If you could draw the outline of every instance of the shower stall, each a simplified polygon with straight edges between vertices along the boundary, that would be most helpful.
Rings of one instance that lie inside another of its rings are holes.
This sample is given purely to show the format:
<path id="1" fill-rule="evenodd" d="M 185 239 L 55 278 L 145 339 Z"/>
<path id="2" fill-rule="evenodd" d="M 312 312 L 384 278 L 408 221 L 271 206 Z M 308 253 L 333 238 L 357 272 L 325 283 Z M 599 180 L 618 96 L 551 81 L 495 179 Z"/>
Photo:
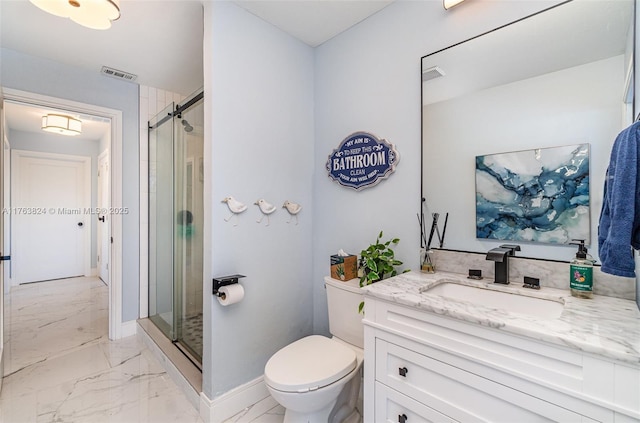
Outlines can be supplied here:
<path id="1" fill-rule="evenodd" d="M 149 122 L 149 319 L 195 364 L 201 368 L 202 354 L 203 258 L 203 187 L 204 179 L 203 164 L 204 122 L 203 92 L 199 91 L 178 104 L 172 103 Z"/>

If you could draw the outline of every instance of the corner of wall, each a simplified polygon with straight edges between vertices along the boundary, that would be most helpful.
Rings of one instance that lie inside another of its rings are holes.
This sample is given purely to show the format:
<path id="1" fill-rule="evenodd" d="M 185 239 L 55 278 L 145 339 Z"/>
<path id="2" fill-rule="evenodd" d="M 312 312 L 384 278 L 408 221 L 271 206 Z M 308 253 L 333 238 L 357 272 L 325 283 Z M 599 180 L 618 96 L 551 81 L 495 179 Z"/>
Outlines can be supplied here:
<path id="1" fill-rule="evenodd" d="M 268 397 L 269 393 L 267 389 L 262 376 L 229 391 L 216 398 L 210 399 L 203 391 L 200 396 L 200 415 L 205 423 L 221 423 L 245 409 Z"/>

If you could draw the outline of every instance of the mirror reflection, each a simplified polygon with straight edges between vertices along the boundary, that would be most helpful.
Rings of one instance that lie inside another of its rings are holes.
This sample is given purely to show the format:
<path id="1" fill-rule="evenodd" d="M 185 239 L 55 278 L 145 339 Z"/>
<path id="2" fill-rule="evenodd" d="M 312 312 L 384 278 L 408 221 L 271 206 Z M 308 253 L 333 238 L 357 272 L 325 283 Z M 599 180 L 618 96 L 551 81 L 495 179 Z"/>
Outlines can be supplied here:
<path id="1" fill-rule="evenodd" d="M 475 156 L 588 143 L 590 147 L 590 215 L 591 239 L 587 239 L 592 255 L 597 258 L 597 228 L 602 200 L 602 190 L 612 144 L 619 132 L 633 122 L 633 0 L 599 1 L 575 0 L 555 7 L 422 58 L 422 126 L 423 158 L 422 190 L 427 226 L 431 221 L 432 213 L 449 214 L 445 249 L 486 252 L 502 241 L 476 239 L 476 213 Z M 565 245 L 523 242 L 521 256 L 565 260 L 572 258 L 575 248 Z"/>

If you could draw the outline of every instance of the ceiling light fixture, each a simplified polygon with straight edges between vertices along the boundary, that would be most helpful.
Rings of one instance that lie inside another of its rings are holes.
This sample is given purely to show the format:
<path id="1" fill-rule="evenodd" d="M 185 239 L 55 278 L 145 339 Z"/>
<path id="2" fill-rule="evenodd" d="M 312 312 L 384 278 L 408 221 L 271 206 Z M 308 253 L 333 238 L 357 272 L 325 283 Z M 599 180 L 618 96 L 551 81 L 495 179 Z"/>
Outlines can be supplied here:
<path id="1" fill-rule="evenodd" d="M 78 119 L 65 115 L 49 114 L 42 117 L 42 124 L 41 129 L 45 131 L 70 136 L 75 136 L 81 134 L 82 122 Z"/>
<path id="2" fill-rule="evenodd" d="M 112 21 L 119 19 L 120 15 L 119 0 L 29 0 L 37 7 L 49 13 L 60 17 L 69 18 L 73 21 L 83 26 L 93 29 L 98 29 L 102 30 L 110 28 Z"/>
<path id="3" fill-rule="evenodd" d="M 465 0 L 443 0 L 443 3 L 444 9 L 448 10 L 449 9 L 463 2 Z"/>

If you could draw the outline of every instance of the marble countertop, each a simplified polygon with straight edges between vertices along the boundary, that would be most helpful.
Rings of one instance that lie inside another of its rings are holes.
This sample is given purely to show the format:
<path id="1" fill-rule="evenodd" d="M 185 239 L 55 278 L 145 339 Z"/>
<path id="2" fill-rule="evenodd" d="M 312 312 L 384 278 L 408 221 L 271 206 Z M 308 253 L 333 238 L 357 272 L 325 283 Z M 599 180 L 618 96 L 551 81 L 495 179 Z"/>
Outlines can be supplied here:
<path id="1" fill-rule="evenodd" d="M 571 291 L 545 287 L 538 290 L 527 289 L 518 284 L 498 285 L 489 280 L 470 280 L 465 275 L 443 272 L 429 274 L 413 271 L 372 284 L 363 288 L 368 296 L 469 322 L 606 357 L 634 365 L 640 367 L 640 312 L 635 302 L 612 297 L 594 295 L 593 299 L 582 299 L 571 296 Z M 559 318 L 545 318 L 505 311 L 474 304 L 473 302 L 441 297 L 424 291 L 434 286 L 450 281 L 460 284 L 553 300 L 564 304 L 564 308 Z"/>

